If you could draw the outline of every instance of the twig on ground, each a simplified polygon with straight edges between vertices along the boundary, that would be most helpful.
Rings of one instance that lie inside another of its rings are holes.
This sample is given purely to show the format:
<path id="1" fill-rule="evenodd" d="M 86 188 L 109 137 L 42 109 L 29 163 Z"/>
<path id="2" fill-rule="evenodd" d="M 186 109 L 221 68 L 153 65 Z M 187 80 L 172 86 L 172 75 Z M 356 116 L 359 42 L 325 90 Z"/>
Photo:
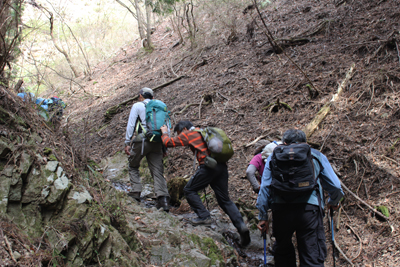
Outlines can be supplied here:
<path id="1" fill-rule="evenodd" d="M 352 222 L 351 218 L 350 218 L 345 209 L 342 209 L 347 218 L 350 222 Z M 341 207 L 343 207 L 342 205 Z"/>
<path id="2" fill-rule="evenodd" d="M 179 77 L 175 72 L 173 69 L 172 62 L 172 60 L 170 65 L 172 73 L 177 77 Z"/>
<path id="3" fill-rule="evenodd" d="M 383 155 L 380 156 L 395 163 L 398 165 L 400 165 L 400 163 L 393 159 Z"/>
<path id="4" fill-rule="evenodd" d="M 323 151 L 322 150 L 326 141 L 332 132 L 335 127 L 335 125 L 334 125 L 331 130 L 325 138 L 322 144 L 320 149 L 319 150 L 319 151 Z"/>
<path id="5" fill-rule="evenodd" d="M 196 105 L 200 105 L 200 103 L 192 103 L 187 105 L 182 109 L 182 110 L 178 112 L 174 112 L 173 114 L 180 114 L 184 112 L 185 110 L 191 106 Z"/>
<path id="6" fill-rule="evenodd" d="M 340 248 L 335 239 L 333 239 L 333 242 L 335 247 L 348 263 L 352 266 L 354 266 L 354 264 L 352 262 Z M 328 218 L 329 222 L 331 225 L 330 221 L 331 223 L 331 219 L 329 215 Z M 333 232 L 333 229 L 332 230 Z"/>
<path id="7" fill-rule="evenodd" d="M 54 134 L 54 131 L 51 129 L 49 127 L 45 122 L 42 122 L 43 127 L 44 126 Z"/>
<path id="8" fill-rule="evenodd" d="M 385 198 L 386 198 L 393 195 L 398 194 L 400 193 L 400 191 L 396 191 L 398 192 L 393 192 L 385 196 Z"/>
<path id="9" fill-rule="evenodd" d="M 160 40 L 161 41 L 166 37 L 169 35 L 172 36 L 172 34 L 175 32 L 173 31 L 171 32 L 170 32 L 163 36 Z"/>
<path id="10" fill-rule="evenodd" d="M 365 111 L 366 116 L 368 111 L 368 110 L 372 102 L 374 95 L 374 84 L 372 81 L 371 86 L 372 84 L 371 98 L 369 103 Z"/>
<path id="11" fill-rule="evenodd" d="M 398 55 L 399 63 L 400 65 L 400 54 L 398 44 L 396 41 L 397 56 Z"/>
<path id="12" fill-rule="evenodd" d="M 220 95 L 220 96 L 228 101 L 229 101 L 229 98 L 226 97 L 219 92 L 216 93 Z"/>
<path id="13" fill-rule="evenodd" d="M 156 57 L 151 65 L 150 64 L 150 69 L 153 69 L 153 66 L 156 61 L 157 61 L 158 57 Z"/>
<path id="14" fill-rule="evenodd" d="M 263 135 L 262 135 L 258 137 L 251 142 L 247 144 L 244 145 L 245 148 L 246 146 L 246 148 L 251 146 L 258 142 L 260 140 L 267 137 L 269 135 L 267 134 Z M 269 137 L 268 139 L 270 141 L 271 141 Z"/>
<path id="15" fill-rule="evenodd" d="M 227 109 L 225 109 L 233 112 L 234 112 L 238 114 L 238 116 L 241 115 L 239 116 L 243 116 L 246 114 L 242 113 L 238 113 L 240 112 L 235 109 L 229 108 Z"/>
<path id="16" fill-rule="evenodd" d="M 360 246 L 359 250 L 354 258 L 351 260 L 352 262 L 361 255 L 362 247 L 362 243 L 361 239 L 357 233 L 355 231 L 350 225 L 346 224 L 346 228 L 347 226 L 353 233 L 357 238 L 359 242 Z"/>
<path id="17" fill-rule="evenodd" d="M 9 251 L 9 253 L 12 259 L 15 263 L 17 262 L 13 254 L 13 252 L 10 244 L 8 240 L 6 235 L 3 235 L 3 231 L 1 231 L 2 234 L 4 238 L 6 244 Z"/>
<path id="18" fill-rule="evenodd" d="M 341 181 L 341 185 L 346 191 L 360 202 L 370 209 L 373 212 L 381 218 L 382 220 L 387 221 L 388 221 L 388 218 L 380 212 L 375 209 L 372 207 L 367 203 L 360 198 L 349 189 L 348 189 L 346 185 Z"/>

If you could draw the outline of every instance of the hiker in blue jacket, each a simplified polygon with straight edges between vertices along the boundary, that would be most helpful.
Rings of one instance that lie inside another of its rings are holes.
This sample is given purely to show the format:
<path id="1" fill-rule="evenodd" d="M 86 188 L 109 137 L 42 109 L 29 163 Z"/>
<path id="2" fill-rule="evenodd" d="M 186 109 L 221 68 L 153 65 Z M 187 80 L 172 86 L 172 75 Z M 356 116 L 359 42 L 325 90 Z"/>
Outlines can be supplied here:
<path id="1" fill-rule="evenodd" d="M 259 222 L 258 227 L 261 232 L 268 232 L 269 226 L 268 210 L 271 209 L 273 219 L 272 223 L 273 231 L 276 241 L 274 248 L 275 267 L 296 267 L 296 259 L 295 250 L 292 241 L 293 232 L 296 232 L 297 244 L 300 262 L 300 266 L 324 266 L 324 262 L 326 257 L 326 249 L 322 210 L 324 207 L 324 200 L 318 198 L 323 197 L 323 190 L 327 191 L 329 196 L 327 207 L 337 210 L 341 199 L 344 195 L 339 180 L 325 155 L 315 149 L 311 149 L 311 153 L 316 159 L 312 159 L 314 167 L 315 177 L 318 177 L 319 191 L 315 190 L 309 195 L 302 195 L 290 202 L 287 202 L 281 197 L 271 193 L 270 187 L 272 180 L 270 165 L 272 154 L 268 157 L 262 177 L 261 186 L 256 206 L 259 210 Z M 303 131 L 295 129 L 290 129 L 283 134 L 282 141 L 285 145 L 296 143 L 306 143 L 306 136 Z"/>

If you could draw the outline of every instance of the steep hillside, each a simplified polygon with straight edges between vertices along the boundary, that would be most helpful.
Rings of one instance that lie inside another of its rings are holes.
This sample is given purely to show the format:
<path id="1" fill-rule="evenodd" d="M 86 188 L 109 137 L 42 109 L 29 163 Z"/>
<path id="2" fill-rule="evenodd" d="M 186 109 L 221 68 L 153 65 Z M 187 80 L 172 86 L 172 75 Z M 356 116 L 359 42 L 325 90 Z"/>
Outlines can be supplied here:
<path id="1" fill-rule="evenodd" d="M 83 159 L 87 156 L 96 162 L 122 151 L 126 125 L 132 101 L 120 106 L 114 114 L 106 111 L 114 106 L 136 96 L 139 89 L 145 86 L 154 88 L 183 75 L 179 80 L 155 90 L 156 98 L 163 100 L 172 112 L 174 122 L 187 118 L 199 126 L 214 125 L 224 129 L 232 139 L 236 153 L 229 163 L 231 198 L 247 205 L 254 205 L 257 196 L 243 177 L 255 147 L 253 143 L 259 139 L 278 140 L 285 130 L 294 127 L 304 129 L 312 120 L 324 104 L 330 101 L 354 63 L 355 67 L 338 100 L 332 105 L 329 113 L 308 140 L 313 147 L 322 151 L 328 158 L 344 184 L 348 189 L 340 215 L 335 219 L 340 222 L 335 239 L 347 258 L 338 254 L 338 266 L 378 266 L 396 266 L 400 264 L 399 247 L 399 212 L 398 207 L 400 164 L 400 9 L 398 0 L 376 1 L 275 1 L 260 11 L 269 30 L 284 49 L 284 53 L 275 53 L 265 35 L 266 29 L 254 8 L 236 9 L 238 23 L 236 35 L 232 35 L 230 29 L 214 34 L 207 45 L 191 49 L 188 44 L 175 46 L 178 39 L 177 33 L 169 31 L 170 25 L 161 24 L 153 35 L 155 50 L 149 54 L 139 48 L 139 42 L 123 49 L 110 64 L 99 65 L 91 77 L 80 80 L 81 88 L 73 91 L 67 86 L 60 90 L 71 93 L 63 98 L 69 105 L 61 128 L 72 141 L 73 154 Z M 167 179 L 191 175 L 193 158 L 188 150 L 170 150 L 166 175 Z M 387 220 L 377 217 L 372 209 L 383 205 L 390 211 Z M 332 257 L 328 256 L 327 266 L 331 265 Z M 286 109 L 282 101 L 291 107 Z"/>

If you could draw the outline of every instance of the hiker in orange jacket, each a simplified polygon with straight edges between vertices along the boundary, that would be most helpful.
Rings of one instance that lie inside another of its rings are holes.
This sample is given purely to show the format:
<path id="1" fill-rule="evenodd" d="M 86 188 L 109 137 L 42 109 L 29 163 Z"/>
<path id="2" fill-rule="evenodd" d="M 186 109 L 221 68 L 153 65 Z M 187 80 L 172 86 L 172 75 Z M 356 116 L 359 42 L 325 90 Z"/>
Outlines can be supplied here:
<path id="1" fill-rule="evenodd" d="M 241 237 L 240 247 L 246 247 L 251 243 L 249 231 L 236 205 L 229 199 L 228 184 L 228 172 L 226 163 L 218 163 L 214 170 L 204 165 L 204 159 L 210 155 L 207 145 L 200 133 L 192 130 L 195 129 L 193 125 L 190 121 L 180 121 L 175 125 L 174 130 L 178 134 L 176 137 L 170 138 L 168 134 L 168 130 L 166 126 L 161 127 L 163 144 L 167 147 L 189 146 L 197 158 L 199 165 L 195 173 L 184 188 L 184 194 L 189 204 L 198 217 L 191 220 L 192 225 L 211 225 L 212 221 L 209 211 L 204 206 L 197 192 L 205 188 L 210 185 L 215 194 L 219 205 L 230 218 L 233 224 L 237 229 Z"/>

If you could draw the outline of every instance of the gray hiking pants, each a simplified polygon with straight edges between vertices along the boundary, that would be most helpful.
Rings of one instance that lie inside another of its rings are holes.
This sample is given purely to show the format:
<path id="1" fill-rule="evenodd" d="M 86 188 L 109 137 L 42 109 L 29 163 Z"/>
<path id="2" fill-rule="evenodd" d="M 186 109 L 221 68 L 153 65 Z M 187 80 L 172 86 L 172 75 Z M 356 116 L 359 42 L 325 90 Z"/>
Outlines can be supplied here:
<path id="1" fill-rule="evenodd" d="M 148 164 L 148 166 L 154 181 L 154 189 L 156 197 L 165 196 L 169 196 L 167 185 L 166 181 L 163 175 L 164 169 L 162 159 L 163 161 L 162 143 L 150 142 L 144 141 L 143 148 L 143 155 L 142 152 L 142 142 L 133 143 L 130 152 L 131 155 L 128 158 L 129 164 L 128 168 L 129 172 L 129 176 L 132 188 L 131 192 L 141 192 L 142 188 L 141 179 L 139 173 L 139 169 L 140 163 L 143 157 L 146 157 Z"/>

